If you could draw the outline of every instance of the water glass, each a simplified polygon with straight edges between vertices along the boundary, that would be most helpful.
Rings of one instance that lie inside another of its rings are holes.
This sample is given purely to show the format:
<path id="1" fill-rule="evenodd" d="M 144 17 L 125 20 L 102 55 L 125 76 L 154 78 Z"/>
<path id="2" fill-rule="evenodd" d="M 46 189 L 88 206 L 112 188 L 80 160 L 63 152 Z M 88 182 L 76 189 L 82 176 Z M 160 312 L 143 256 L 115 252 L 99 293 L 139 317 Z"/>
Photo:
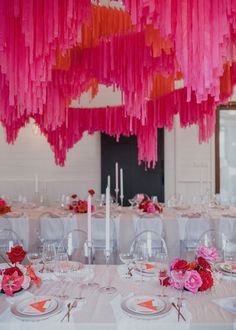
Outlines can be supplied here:
<path id="1" fill-rule="evenodd" d="M 55 243 L 44 243 L 43 246 L 42 258 L 44 263 L 49 262 L 51 262 L 55 260 L 56 254 L 56 248 Z"/>
<path id="2" fill-rule="evenodd" d="M 120 253 L 120 259 L 127 267 L 127 272 L 126 276 L 127 278 L 131 278 L 132 276 L 132 266 L 130 269 L 130 265 L 134 263 L 136 256 L 134 254 L 130 253 Z"/>

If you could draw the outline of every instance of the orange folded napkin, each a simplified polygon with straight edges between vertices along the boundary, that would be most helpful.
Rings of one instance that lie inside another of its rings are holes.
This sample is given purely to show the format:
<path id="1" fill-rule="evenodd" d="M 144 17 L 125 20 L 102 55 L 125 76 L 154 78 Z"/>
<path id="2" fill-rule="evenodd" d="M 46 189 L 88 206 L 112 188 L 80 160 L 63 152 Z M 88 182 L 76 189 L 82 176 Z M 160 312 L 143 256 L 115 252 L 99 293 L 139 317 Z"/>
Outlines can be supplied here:
<path id="1" fill-rule="evenodd" d="M 30 304 L 30 306 L 34 308 L 39 311 L 39 312 L 44 313 L 48 307 L 48 304 L 47 303 L 51 300 L 49 299 L 46 300 L 38 301 L 35 303 Z M 45 306 L 46 304 L 46 308 Z"/>
<path id="2" fill-rule="evenodd" d="M 138 304 L 139 306 L 144 307 L 153 311 L 157 311 L 157 307 L 153 305 L 153 300 L 149 300 L 139 303 Z"/>
<path id="3" fill-rule="evenodd" d="M 148 264 L 145 264 L 145 269 L 148 270 L 155 268 L 154 267 L 154 265 L 150 264 L 146 263 Z"/>

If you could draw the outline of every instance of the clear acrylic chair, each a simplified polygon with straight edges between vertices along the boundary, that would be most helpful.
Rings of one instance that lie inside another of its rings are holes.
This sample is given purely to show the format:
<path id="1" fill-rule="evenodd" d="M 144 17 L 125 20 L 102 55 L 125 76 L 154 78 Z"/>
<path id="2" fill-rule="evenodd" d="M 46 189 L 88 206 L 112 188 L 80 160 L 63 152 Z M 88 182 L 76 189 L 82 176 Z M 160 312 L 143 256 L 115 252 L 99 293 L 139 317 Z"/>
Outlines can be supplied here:
<path id="1" fill-rule="evenodd" d="M 54 243 L 57 249 L 59 245 L 63 239 L 64 235 L 64 227 L 63 220 L 57 215 L 51 212 L 46 212 L 42 214 L 41 214 L 39 218 L 39 227 L 38 236 L 40 243 L 40 249 L 42 249 L 43 244 L 46 243 Z"/>
<path id="2" fill-rule="evenodd" d="M 92 215 L 92 238 L 94 253 L 94 258 L 95 256 L 96 263 L 104 263 L 105 258 L 104 253 L 106 241 L 106 222 L 105 218 L 96 218 Z M 118 228 L 116 228 L 116 223 L 114 218 L 110 218 L 110 240 L 111 258 L 111 262 L 115 262 L 117 260 L 118 240 L 118 233 L 117 235 Z"/>
<path id="3" fill-rule="evenodd" d="M 199 239 L 197 246 L 197 248 L 201 246 L 204 246 L 209 248 L 213 247 L 216 248 L 219 254 L 220 259 L 224 258 L 223 257 L 223 251 L 226 244 L 228 240 L 229 240 L 225 234 L 214 229 L 211 229 L 204 232 Z"/>
<path id="4" fill-rule="evenodd" d="M 134 239 L 131 245 L 130 250 L 130 254 L 137 254 L 140 248 L 140 246 L 146 246 L 147 248 L 150 252 L 158 254 L 159 253 L 163 253 L 168 254 L 166 243 L 164 239 L 160 236 L 160 234 L 154 231 L 149 230 L 145 230 L 137 235 Z"/>
<path id="5" fill-rule="evenodd" d="M 182 258 L 190 258 L 194 257 L 194 254 L 197 247 L 199 243 L 199 241 L 203 233 L 204 233 L 211 229 L 210 221 L 205 219 L 189 219 L 186 224 L 185 227 L 185 236 L 184 240 L 180 242 L 181 246 L 181 251 L 180 249 L 181 257 Z"/>
<path id="6" fill-rule="evenodd" d="M 160 236 L 163 236 L 163 227 L 162 218 L 161 220 L 158 216 L 154 216 L 150 218 L 144 218 L 140 217 L 136 219 L 135 220 L 135 235 L 137 235 L 145 231 L 152 231 L 160 234 Z"/>
<path id="7" fill-rule="evenodd" d="M 85 250 L 86 246 L 85 245 L 87 238 L 87 232 L 84 231 L 80 229 L 74 229 L 65 235 L 63 239 L 58 248 L 59 253 L 60 252 L 64 252 L 65 251 L 68 255 L 69 260 L 75 261 L 79 261 L 84 263 L 85 259 Z"/>
<path id="8" fill-rule="evenodd" d="M 19 236 L 16 232 L 10 229 L 4 229 L 0 230 L 0 250 L 6 252 L 10 251 L 12 247 L 19 245 L 23 246 L 23 242 Z"/>

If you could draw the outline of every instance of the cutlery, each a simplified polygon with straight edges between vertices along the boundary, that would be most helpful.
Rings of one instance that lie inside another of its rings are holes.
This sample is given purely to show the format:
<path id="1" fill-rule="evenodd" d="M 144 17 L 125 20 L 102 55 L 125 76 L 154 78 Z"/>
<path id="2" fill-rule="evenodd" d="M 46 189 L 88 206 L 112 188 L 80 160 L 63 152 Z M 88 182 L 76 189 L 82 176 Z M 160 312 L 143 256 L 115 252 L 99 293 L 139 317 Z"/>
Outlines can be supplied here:
<path id="1" fill-rule="evenodd" d="M 176 303 L 172 303 L 172 305 L 176 310 L 178 313 L 178 322 L 179 320 L 180 315 L 182 317 L 184 321 L 186 321 L 185 317 L 183 315 L 180 310 L 180 308 L 179 308 L 174 304 Z"/>
<path id="2" fill-rule="evenodd" d="M 67 306 L 67 312 L 63 317 L 61 320 L 61 322 L 67 317 L 70 311 L 71 303 L 68 303 Z"/>

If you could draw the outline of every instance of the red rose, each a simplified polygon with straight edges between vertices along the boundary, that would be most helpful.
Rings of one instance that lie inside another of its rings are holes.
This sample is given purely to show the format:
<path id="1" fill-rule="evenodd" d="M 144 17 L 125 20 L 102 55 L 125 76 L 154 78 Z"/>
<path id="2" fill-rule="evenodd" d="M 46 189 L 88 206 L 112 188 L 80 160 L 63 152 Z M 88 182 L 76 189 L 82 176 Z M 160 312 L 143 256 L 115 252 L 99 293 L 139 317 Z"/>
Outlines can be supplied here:
<path id="1" fill-rule="evenodd" d="M 77 198 L 77 194 L 75 194 L 71 195 L 72 200 L 73 199 L 76 199 Z"/>
<path id="2" fill-rule="evenodd" d="M 1 272 L 5 273 L 3 274 L 5 275 L 9 275 L 9 276 L 13 274 L 15 272 L 17 272 L 18 276 L 22 276 L 23 274 L 21 270 L 17 267 L 10 267 L 12 268 L 7 268 Z"/>
<path id="3" fill-rule="evenodd" d="M 203 282 L 201 288 L 200 286 L 199 291 L 205 291 L 212 287 L 214 282 L 213 283 L 213 278 L 211 272 L 207 270 L 203 271 L 205 270 L 198 270 L 199 275 L 201 276 L 202 282 Z"/>
<path id="4" fill-rule="evenodd" d="M 139 209 L 141 209 L 145 212 L 147 212 L 148 207 L 151 202 L 150 200 L 146 200 L 142 201 L 139 205 Z"/>
<path id="5" fill-rule="evenodd" d="M 187 261 L 183 260 L 179 260 L 174 264 L 173 269 L 174 270 L 178 271 L 183 270 L 188 270 L 189 265 Z"/>
<path id="6" fill-rule="evenodd" d="M 7 252 L 8 257 L 12 264 L 13 263 L 22 262 L 25 257 L 26 253 L 27 252 L 23 250 L 22 246 L 16 246 L 10 249 L 12 250 L 9 252 Z"/>
<path id="7" fill-rule="evenodd" d="M 91 190 L 88 190 L 88 192 L 92 197 L 95 193 L 96 192 L 92 189 L 89 189 Z"/>
<path id="8" fill-rule="evenodd" d="M 162 282 L 160 279 L 160 285 L 162 285 L 166 287 L 170 286 L 170 284 L 169 277 L 166 277 Z"/>
<path id="9" fill-rule="evenodd" d="M 211 267 L 210 264 L 202 257 L 198 257 L 197 261 L 199 266 L 199 268 L 204 270 L 209 269 L 210 271 Z"/>

